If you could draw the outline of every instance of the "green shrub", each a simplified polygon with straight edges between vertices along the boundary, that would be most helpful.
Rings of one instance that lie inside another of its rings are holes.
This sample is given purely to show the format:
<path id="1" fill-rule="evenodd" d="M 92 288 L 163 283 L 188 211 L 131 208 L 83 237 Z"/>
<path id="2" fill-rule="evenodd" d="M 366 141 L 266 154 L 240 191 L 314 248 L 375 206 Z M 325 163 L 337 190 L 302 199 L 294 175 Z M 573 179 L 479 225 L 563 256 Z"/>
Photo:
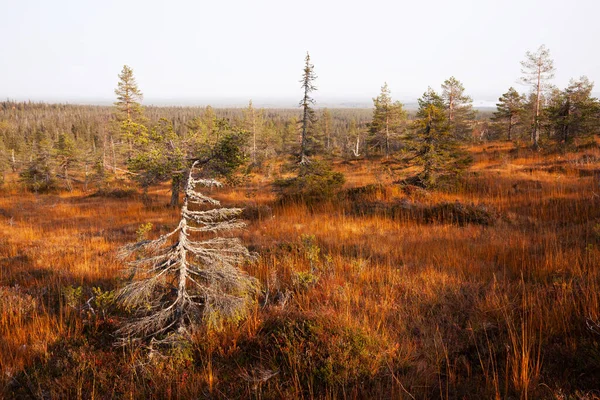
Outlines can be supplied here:
<path id="1" fill-rule="evenodd" d="M 314 160 L 307 164 L 298 166 L 298 176 L 291 178 L 278 180 L 274 182 L 275 189 L 281 200 L 289 200 L 302 201 L 308 203 L 316 202 L 333 199 L 338 193 L 346 180 L 342 173 L 333 171 L 330 165 L 323 161 Z"/>
<path id="2" fill-rule="evenodd" d="M 252 348 L 260 354 L 261 364 L 279 372 L 279 379 L 289 382 L 296 378 L 306 392 L 321 393 L 334 388 L 342 388 L 367 380 L 372 380 L 381 373 L 389 354 L 386 343 L 382 339 L 354 326 L 350 326 L 330 314 L 320 314 L 305 312 L 291 312 L 271 316 L 264 324 L 258 335 L 249 343 L 242 344 L 248 351 L 245 355 L 252 354 Z"/>

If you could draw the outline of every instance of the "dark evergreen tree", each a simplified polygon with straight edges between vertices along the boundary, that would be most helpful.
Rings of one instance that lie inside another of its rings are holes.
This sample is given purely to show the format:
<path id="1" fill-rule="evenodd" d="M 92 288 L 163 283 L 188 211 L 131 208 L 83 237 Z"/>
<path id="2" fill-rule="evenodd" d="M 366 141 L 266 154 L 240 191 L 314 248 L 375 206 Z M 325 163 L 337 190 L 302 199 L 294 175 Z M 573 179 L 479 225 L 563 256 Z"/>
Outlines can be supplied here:
<path id="1" fill-rule="evenodd" d="M 305 64 L 301 81 L 301 87 L 304 91 L 304 95 L 299 105 L 303 108 L 302 124 L 301 145 L 299 159 L 300 164 L 305 164 L 309 162 L 308 156 L 310 153 L 311 141 L 314 146 L 314 135 L 312 135 L 312 128 L 316 121 L 315 113 L 312 107 L 315 103 L 314 99 L 311 97 L 311 93 L 317 89 L 314 83 L 317 77 L 314 72 L 314 65 L 311 64 L 310 56 L 308 51 L 305 58 Z"/>
<path id="2" fill-rule="evenodd" d="M 555 89 L 550 98 L 547 110 L 548 121 L 551 130 L 558 141 L 568 145 L 575 137 L 583 137 L 590 136 L 599 132 L 600 116 L 600 106 L 598 100 L 591 96 L 594 84 L 587 77 L 583 76 L 578 80 L 571 80 L 569 85 L 566 89 L 562 91 Z"/>
<path id="3" fill-rule="evenodd" d="M 501 96 L 497 104 L 497 110 L 493 115 L 492 119 L 497 122 L 506 124 L 507 134 L 507 138 L 510 142 L 513 138 L 514 129 L 518 126 L 522 124 L 522 122 L 524 111 L 524 96 L 521 95 L 511 86 L 508 91 Z"/>
<path id="4" fill-rule="evenodd" d="M 440 184 L 440 177 L 454 176 L 469 165 L 470 159 L 466 153 L 461 149 L 459 141 L 450 131 L 451 126 L 447 118 L 446 105 L 442 97 L 430 88 L 418 101 L 419 107 L 416 117 L 411 145 L 412 155 L 409 161 L 422 167 L 422 171 L 417 176 L 414 182 L 425 187 L 433 187 Z"/>
<path id="5" fill-rule="evenodd" d="M 369 145 L 379 147 L 386 157 L 390 154 L 392 141 L 399 135 L 404 127 L 404 122 L 407 118 L 407 114 L 404 110 L 401 102 L 392 102 L 391 93 L 386 82 L 381 89 L 379 96 L 373 99 L 374 107 L 372 120 L 369 126 Z"/>
<path id="6" fill-rule="evenodd" d="M 463 84 L 454 77 L 450 77 L 441 85 L 442 89 L 442 94 L 441 96 L 444 101 L 447 116 L 451 131 L 459 138 L 463 140 L 468 140 L 472 139 L 472 130 L 473 132 L 472 121 L 475 119 L 476 113 L 472 106 L 472 99 L 464 93 L 465 91 Z"/>
<path id="7" fill-rule="evenodd" d="M 70 135 L 64 133 L 60 133 L 54 149 L 54 155 L 58 167 L 61 172 L 61 178 L 64 179 L 67 188 L 70 192 L 72 189 L 70 171 L 73 166 L 78 162 L 78 154 L 74 140 Z"/>

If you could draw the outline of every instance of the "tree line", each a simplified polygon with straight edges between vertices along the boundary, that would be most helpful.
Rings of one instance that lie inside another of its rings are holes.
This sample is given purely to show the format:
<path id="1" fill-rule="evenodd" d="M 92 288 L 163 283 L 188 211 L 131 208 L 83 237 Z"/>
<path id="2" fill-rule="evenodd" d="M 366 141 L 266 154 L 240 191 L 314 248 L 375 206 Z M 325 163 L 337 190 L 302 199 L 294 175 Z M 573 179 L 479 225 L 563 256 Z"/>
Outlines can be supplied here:
<path id="1" fill-rule="evenodd" d="M 251 100 L 245 109 L 214 109 L 210 107 L 144 107 L 142 91 L 138 86 L 131 68 L 125 65 L 118 77 L 114 107 L 70 105 L 4 101 L 0 105 L 0 171 L 3 178 L 8 171 L 17 172 L 32 190 L 41 191 L 55 188 L 61 181 L 68 190 L 76 179 L 85 185 L 104 183 L 108 175 L 127 174 L 146 188 L 160 181 L 171 180 L 173 193 L 180 192 L 186 164 L 190 158 L 214 157 L 233 170 L 234 164 L 249 161 L 251 168 L 260 168 L 274 159 L 293 154 L 303 163 L 312 156 L 349 159 L 368 157 L 382 157 L 405 163 L 417 163 L 423 167 L 418 182 L 431 185 L 443 171 L 454 173 L 448 166 L 468 165 L 459 146 L 474 141 L 504 139 L 511 141 L 529 141 L 532 148 L 537 149 L 550 143 L 567 148 L 577 140 L 587 139 L 597 134 L 600 124 L 600 104 L 592 95 L 593 83 L 585 76 L 572 80 L 564 90 L 550 85 L 555 71 L 548 49 L 543 45 L 535 52 L 526 52 L 520 82 L 530 87 L 529 93 L 520 93 L 512 87 L 498 99 L 497 109 L 489 119 L 477 112 L 461 81 L 452 76 L 440 84 L 440 92 L 429 87 L 419 100 L 417 112 L 408 112 L 405 105 L 393 99 L 388 85 L 384 82 L 370 109 L 316 109 L 311 93 L 317 89 L 314 68 L 307 53 L 300 86 L 304 93 L 299 104 L 302 110 L 255 108 Z M 178 203 L 174 193 L 172 203 Z"/>

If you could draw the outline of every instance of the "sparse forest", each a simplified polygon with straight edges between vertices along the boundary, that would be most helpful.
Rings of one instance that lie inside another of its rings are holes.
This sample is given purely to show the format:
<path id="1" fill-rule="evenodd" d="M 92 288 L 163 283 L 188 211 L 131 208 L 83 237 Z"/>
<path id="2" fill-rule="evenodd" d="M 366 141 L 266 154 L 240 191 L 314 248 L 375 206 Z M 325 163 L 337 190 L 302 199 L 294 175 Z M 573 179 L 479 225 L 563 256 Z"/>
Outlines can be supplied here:
<path id="1" fill-rule="evenodd" d="M 594 83 L 584 76 L 572 79 L 566 88 L 551 86 L 555 70 L 550 51 L 545 46 L 524 55 L 521 80 L 526 90 L 506 89 L 493 112 L 475 109 L 467 86 L 453 76 L 424 90 L 414 109 L 396 100 L 387 83 L 374 89 L 373 108 L 321 108 L 314 95 L 319 90 L 319 66 L 308 53 L 298 69 L 298 109 L 257 108 L 250 98 L 245 108 L 179 107 L 147 106 L 131 66 L 115 72 L 115 104 L 107 107 L 3 100 L 0 110 L 0 398 L 274 399 L 397 398 L 594 399 L 600 394 L 600 102 L 593 95 Z"/>

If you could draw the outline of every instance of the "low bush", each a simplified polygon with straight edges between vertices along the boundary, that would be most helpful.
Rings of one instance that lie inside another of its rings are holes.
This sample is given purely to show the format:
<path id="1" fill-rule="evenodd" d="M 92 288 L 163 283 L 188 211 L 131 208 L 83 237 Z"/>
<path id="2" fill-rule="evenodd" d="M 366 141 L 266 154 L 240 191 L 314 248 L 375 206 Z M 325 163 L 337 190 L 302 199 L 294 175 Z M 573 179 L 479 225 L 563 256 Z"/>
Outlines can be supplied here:
<path id="1" fill-rule="evenodd" d="M 310 203 L 334 199 L 346 180 L 342 173 L 333 171 L 330 164 L 324 161 L 314 160 L 307 164 L 298 166 L 298 176 L 286 179 L 281 179 L 274 182 L 274 188 L 282 201 L 301 201 L 306 203 Z"/>
<path id="2" fill-rule="evenodd" d="M 383 339 L 374 336 L 359 328 L 348 325 L 329 313 L 302 312 L 277 313 L 265 321 L 259 333 L 248 342 L 239 345 L 248 351 L 246 355 L 256 352 L 255 356 L 260 358 L 262 365 L 278 372 L 277 380 L 291 385 L 298 384 L 306 394 L 318 395 L 352 386 L 366 380 L 372 380 L 381 374 L 386 362 L 391 355 L 387 344 Z"/>

